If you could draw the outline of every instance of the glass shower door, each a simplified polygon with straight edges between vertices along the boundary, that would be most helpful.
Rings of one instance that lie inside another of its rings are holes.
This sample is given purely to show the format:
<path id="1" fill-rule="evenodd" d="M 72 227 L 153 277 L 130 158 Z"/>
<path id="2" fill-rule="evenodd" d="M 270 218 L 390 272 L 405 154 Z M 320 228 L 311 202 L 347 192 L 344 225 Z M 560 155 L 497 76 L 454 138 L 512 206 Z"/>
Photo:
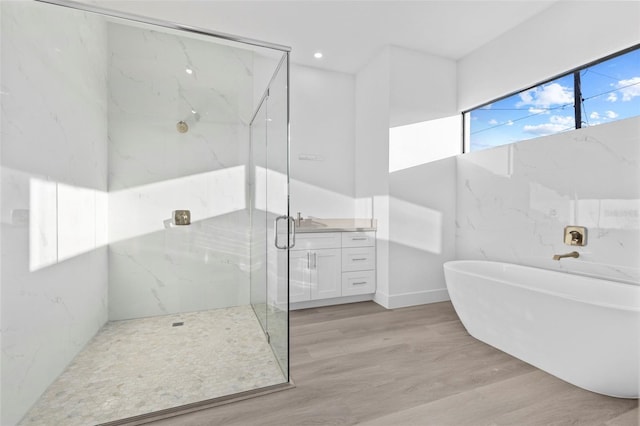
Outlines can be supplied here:
<path id="1" fill-rule="evenodd" d="M 251 303 L 286 379 L 288 382 L 288 250 L 295 242 L 295 233 L 294 224 L 289 215 L 288 131 L 289 125 L 288 94 L 288 54 L 284 54 L 266 93 L 251 123 L 251 158 L 249 176 L 251 190 Z"/>

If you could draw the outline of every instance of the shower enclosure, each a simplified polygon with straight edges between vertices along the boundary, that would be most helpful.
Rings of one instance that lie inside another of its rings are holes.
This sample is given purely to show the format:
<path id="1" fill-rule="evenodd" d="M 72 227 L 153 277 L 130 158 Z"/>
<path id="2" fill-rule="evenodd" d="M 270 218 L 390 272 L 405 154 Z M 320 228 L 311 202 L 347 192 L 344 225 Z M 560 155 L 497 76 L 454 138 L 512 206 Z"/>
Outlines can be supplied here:
<path id="1" fill-rule="evenodd" d="M 64 1 L 1 1 L 2 82 L 1 173 L 1 425 L 115 424 L 155 413 L 166 413 L 289 386 L 288 289 L 288 250 L 296 241 L 288 209 L 289 48 Z"/>

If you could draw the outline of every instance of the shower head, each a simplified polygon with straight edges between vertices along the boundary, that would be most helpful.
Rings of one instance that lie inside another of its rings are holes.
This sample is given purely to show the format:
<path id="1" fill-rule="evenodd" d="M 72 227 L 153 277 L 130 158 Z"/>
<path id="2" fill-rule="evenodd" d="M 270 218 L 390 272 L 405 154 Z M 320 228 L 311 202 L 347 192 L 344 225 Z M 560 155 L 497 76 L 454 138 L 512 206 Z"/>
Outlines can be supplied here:
<path id="1" fill-rule="evenodd" d="M 179 121 L 176 125 L 177 131 L 180 133 L 184 133 L 188 132 L 189 128 L 189 122 L 194 123 L 198 122 L 199 121 L 201 117 L 199 113 L 195 110 L 191 108 L 191 115 L 183 120 Z"/>
<path id="2" fill-rule="evenodd" d="M 188 124 L 184 121 L 180 120 L 176 125 L 176 128 L 179 133 L 184 133 L 188 132 L 189 128 Z"/>

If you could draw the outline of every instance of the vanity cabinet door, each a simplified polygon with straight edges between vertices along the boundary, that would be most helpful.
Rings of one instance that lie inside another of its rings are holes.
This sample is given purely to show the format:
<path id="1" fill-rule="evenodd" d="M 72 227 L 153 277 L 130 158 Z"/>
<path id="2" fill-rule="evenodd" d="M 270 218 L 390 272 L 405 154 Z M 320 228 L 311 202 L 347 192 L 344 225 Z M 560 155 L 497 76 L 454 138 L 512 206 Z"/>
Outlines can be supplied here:
<path id="1" fill-rule="evenodd" d="M 290 270 L 289 293 L 289 302 L 292 303 L 311 300 L 311 271 L 309 267 L 309 252 L 306 250 L 291 250 L 289 253 Z"/>
<path id="2" fill-rule="evenodd" d="M 310 251 L 310 264 L 311 280 L 312 284 L 311 289 L 311 299 L 322 299 L 340 297 L 342 292 L 341 276 L 342 272 L 341 267 L 341 249 L 323 249 Z"/>

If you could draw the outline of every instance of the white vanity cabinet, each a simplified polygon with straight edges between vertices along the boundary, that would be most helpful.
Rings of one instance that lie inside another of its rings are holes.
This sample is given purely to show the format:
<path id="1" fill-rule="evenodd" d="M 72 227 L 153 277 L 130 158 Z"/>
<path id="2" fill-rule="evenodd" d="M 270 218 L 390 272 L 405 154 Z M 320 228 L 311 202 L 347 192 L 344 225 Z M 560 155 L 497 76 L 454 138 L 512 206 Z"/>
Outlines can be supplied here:
<path id="1" fill-rule="evenodd" d="M 344 232 L 309 232 L 296 234 L 296 246 L 290 250 L 290 282 L 289 299 L 291 303 L 316 301 L 358 295 L 375 293 L 375 231 L 359 232 L 346 231 Z"/>
<path id="2" fill-rule="evenodd" d="M 309 233 L 307 234 L 298 234 L 296 238 L 296 245 L 290 252 L 290 303 L 337 297 L 341 297 L 341 264 L 340 233 Z"/>

